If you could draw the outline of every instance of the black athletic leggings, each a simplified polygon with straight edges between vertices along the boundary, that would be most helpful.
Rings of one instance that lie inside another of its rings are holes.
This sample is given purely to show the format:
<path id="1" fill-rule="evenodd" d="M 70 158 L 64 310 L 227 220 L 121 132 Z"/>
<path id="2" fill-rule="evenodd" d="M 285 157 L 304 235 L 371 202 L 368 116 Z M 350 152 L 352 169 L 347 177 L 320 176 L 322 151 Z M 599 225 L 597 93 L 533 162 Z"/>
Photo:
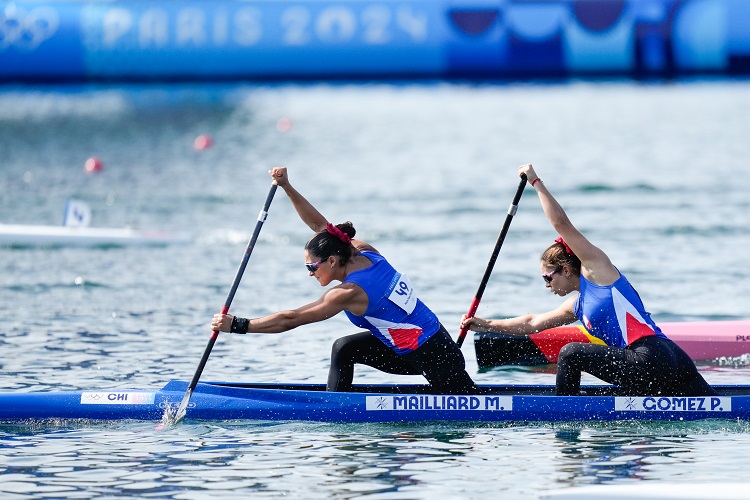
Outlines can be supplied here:
<path id="1" fill-rule="evenodd" d="M 442 324 L 440 330 L 415 351 L 404 355 L 399 355 L 368 331 L 353 334 L 338 339 L 333 343 L 327 387 L 327 391 L 346 391 L 351 390 L 355 363 L 364 364 L 388 373 L 404 375 L 423 375 L 437 393 L 450 394 L 468 394 L 477 393 L 477 389 L 473 381 L 465 369 L 465 362 L 462 352 Z"/>
<path id="2" fill-rule="evenodd" d="M 627 395 L 640 396 L 704 396 L 717 394 L 700 375 L 692 359 L 678 346 L 670 340 L 655 336 L 648 336 L 638 340 L 626 348 L 618 348 L 600 344 L 572 343 L 565 345 L 560 351 L 557 368 L 556 389 L 558 395 L 578 395 L 580 390 L 581 372 L 586 372 L 606 382 L 623 387 Z"/>

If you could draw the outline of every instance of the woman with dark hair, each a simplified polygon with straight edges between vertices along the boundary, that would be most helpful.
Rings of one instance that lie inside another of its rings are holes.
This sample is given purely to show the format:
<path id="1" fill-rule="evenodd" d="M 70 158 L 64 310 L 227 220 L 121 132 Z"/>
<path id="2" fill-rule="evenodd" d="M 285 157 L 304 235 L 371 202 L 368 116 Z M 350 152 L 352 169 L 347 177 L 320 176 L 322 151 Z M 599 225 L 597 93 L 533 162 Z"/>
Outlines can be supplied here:
<path id="1" fill-rule="evenodd" d="M 579 320 L 590 334 L 602 340 L 603 344 L 571 343 L 564 346 L 559 353 L 557 369 L 556 390 L 558 395 L 578 395 L 580 390 L 581 373 L 586 372 L 606 382 L 620 386 L 630 395 L 702 396 L 716 394 L 699 373 L 690 357 L 663 333 L 651 318 L 634 288 L 603 251 L 588 241 L 573 225 L 560 205 L 550 193 L 531 165 L 527 164 L 519 167 L 519 173 L 526 175 L 532 187 L 536 189 L 545 215 L 560 236 L 541 256 L 541 274 L 546 286 L 556 295 L 565 296 L 576 290 L 580 293 L 565 300 L 558 308 L 544 313 L 530 314 L 513 318 L 489 320 L 477 317 L 462 316 L 461 327 L 480 332 L 488 331 L 524 335 L 567 324 Z"/>
<path id="2" fill-rule="evenodd" d="M 282 311 L 259 318 L 248 319 L 218 314 L 213 317 L 212 328 L 219 331 L 239 333 L 279 333 L 307 324 L 324 320 L 344 311 L 352 323 L 367 330 L 338 339 L 333 345 L 327 387 L 330 392 L 351 390 L 355 363 L 364 364 L 388 373 L 410 375 L 423 375 L 437 393 L 468 394 L 477 392 L 476 386 L 466 371 L 462 352 L 433 312 L 417 297 L 407 276 L 398 272 L 368 243 L 354 238 L 355 230 L 351 222 L 335 225 L 328 222 L 289 182 L 286 168 L 274 168 L 271 172 L 274 183 L 283 188 L 301 219 L 316 233 L 305 245 L 305 265 L 309 273 L 324 287 L 337 280 L 341 283 L 327 290 L 319 299 L 294 310 Z"/>

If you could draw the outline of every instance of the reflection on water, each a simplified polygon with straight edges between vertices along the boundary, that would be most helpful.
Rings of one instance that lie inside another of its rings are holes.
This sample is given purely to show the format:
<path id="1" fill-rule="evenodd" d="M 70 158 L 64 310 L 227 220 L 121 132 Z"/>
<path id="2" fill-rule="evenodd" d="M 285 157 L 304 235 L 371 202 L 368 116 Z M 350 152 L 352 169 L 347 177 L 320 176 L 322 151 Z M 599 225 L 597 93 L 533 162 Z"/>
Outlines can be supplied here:
<path id="1" fill-rule="evenodd" d="M 626 479 L 651 480 L 660 478 L 665 471 L 698 471 L 697 476 L 693 473 L 678 473 L 675 477 L 688 477 L 696 481 L 701 477 L 714 480 L 710 469 L 718 470 L 722 468 L 708 465 L 701 447 L 707 441 L 714 441 L 719 448 L 722 442 L 730 442 L 737 437 L 734 433 L 746 433 L 750 428 L 747 423 L 730 423 L 714 421 L 687 428 L 681 424 L 667 423 L 643 423 L 625 422 L 556 430 L 555 434 L 559 455 L 556 461 L 562 474 L 559 482 L 567 485 L 602 484 Z"/>
<path id="2" fill-rule="evenodd" d="M 232 422 L 182 425 L 156 432 L 152 423 L 79 423 L 0 427 L 1 492 L 41 497 L 61 495 L 88 498 L 113 495 L 191 498 L 206 495 L 315 498 L 336 497 L 400 498 L 471 497 L 505 491 L 528 495 L 554 483 L 557 487 L 621 481 L 689 477 L 695 481 L 730 477 L 704 448 L 708 440 L 714 449 L 747 443 L 747 424 L 710 423 L 706 425 L 609 423 L 605 424 L 514 425 L 508 424 L 467 428 L 445 425 L 360 425 Z"/>
<path id="3" fill-rule="evenodd" d="M 632 436 L 613 437 L 593 436 L 582 436 L 582 431 L 578 430 L 558 431 L 555 436 L 561 441 L 563 446 L 560 451 L 564 458 L 560 462 L 572 465 L 562 466 L 561 470 L 568 472 L 571 478 L 575 478 L 575 482 L 587 482 L 585 478 L 589 478 L 591 483 L 603 483 L 614 479 L 628 477 L 639 479 L 644 479 L 644 455 L 649 451 L 654 452 L 654 440 L 653 436 L 639 437 L 635 442 Z M 657 449 L 656 452 L 663 456 L 663 451 Z"/>

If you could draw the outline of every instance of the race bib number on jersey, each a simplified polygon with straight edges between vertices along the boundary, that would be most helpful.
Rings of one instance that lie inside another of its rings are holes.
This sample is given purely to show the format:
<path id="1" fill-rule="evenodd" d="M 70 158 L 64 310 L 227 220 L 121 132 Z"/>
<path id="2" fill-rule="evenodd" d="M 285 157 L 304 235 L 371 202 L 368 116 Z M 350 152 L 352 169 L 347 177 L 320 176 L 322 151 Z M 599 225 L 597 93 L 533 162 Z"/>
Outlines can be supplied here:
<path id="1" fill-rule="evenodd" d="M 410 281 L 406 275 L 397 273 L 391 285 L 391 291 L 388 297 L 388 299 L 402 309 L 408 314 L 411 314 L 415 308 L 417 303 L 417 299 Z"/>

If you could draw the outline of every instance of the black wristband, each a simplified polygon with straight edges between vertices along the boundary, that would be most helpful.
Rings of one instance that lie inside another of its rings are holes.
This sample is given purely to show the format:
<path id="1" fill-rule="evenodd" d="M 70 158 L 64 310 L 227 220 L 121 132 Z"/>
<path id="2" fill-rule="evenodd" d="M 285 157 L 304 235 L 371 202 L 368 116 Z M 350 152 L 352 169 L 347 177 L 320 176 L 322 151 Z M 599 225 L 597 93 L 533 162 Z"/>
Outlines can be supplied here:
<path id="1" fill-rule="evenodd" d="M 243 318 L 237 317 L 239 316 L 234 316 L 232 322 L 230 332 L 232 333 L 247 334 L 249 327 L 249 319 Z"/>

